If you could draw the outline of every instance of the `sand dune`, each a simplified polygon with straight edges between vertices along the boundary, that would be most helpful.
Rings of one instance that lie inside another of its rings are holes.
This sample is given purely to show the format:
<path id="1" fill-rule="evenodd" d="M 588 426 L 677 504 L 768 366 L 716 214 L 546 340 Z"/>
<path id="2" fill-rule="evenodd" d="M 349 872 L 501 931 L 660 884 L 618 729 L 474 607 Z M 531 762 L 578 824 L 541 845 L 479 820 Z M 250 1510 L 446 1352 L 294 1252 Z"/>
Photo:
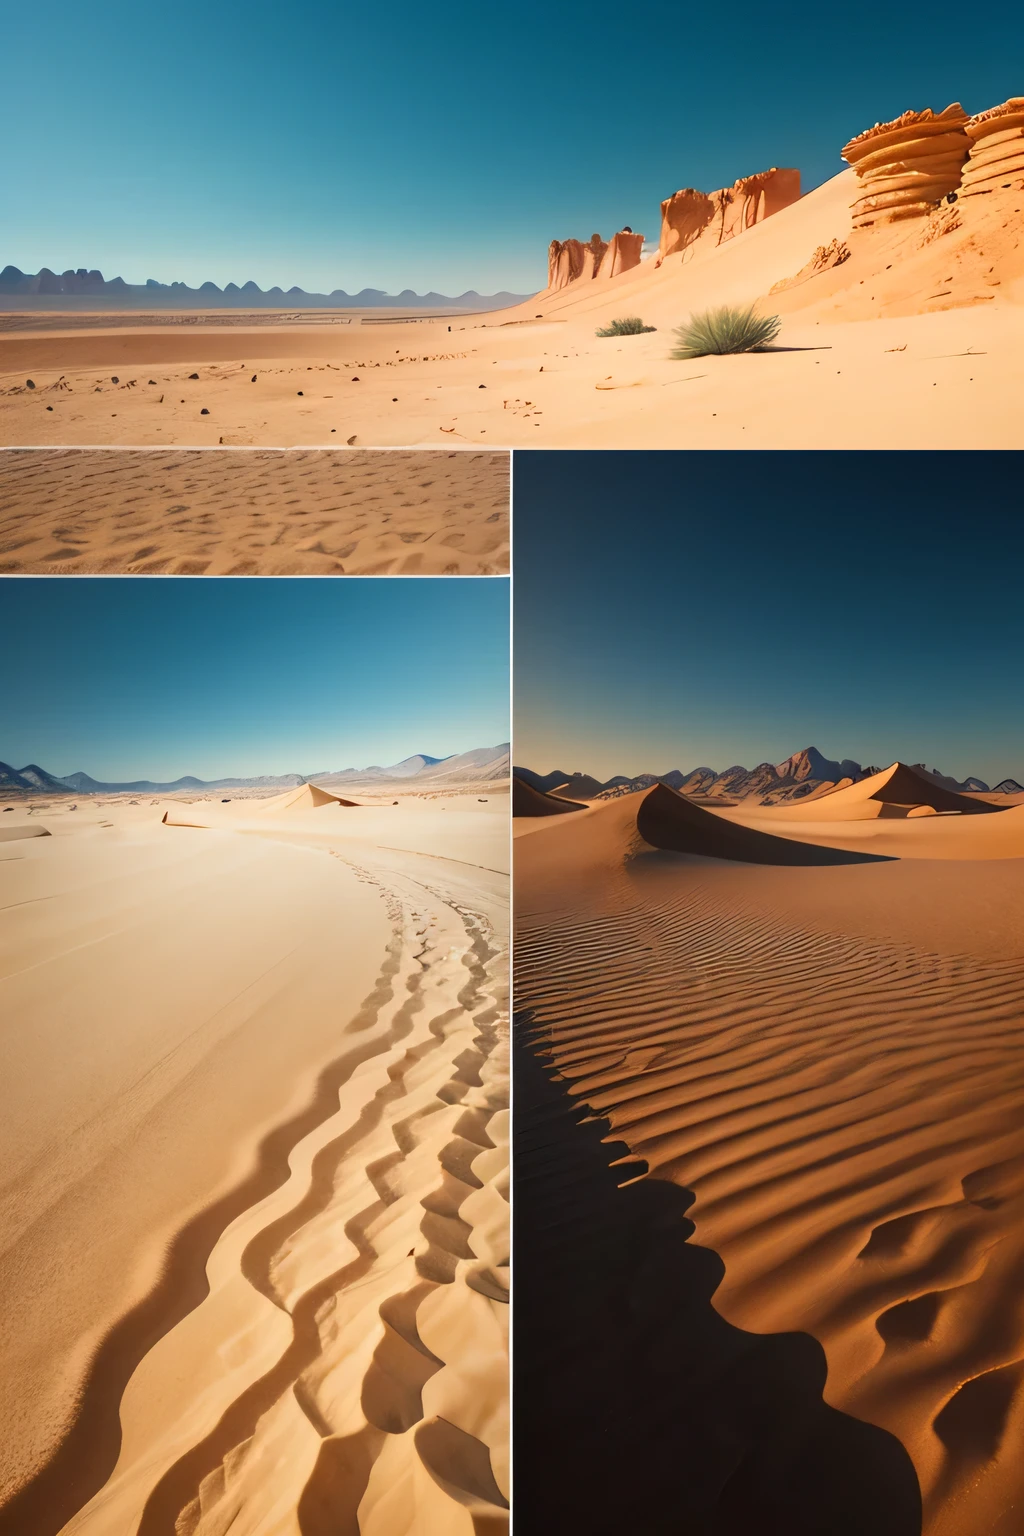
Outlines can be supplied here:
<path id="1" fill-rule="evenodd" d="M 507 1521 L 506 1336 L 507 877 L 486 867 L 508 832 L 502 801 L 469 814 L 414 801 L 396 808 L 407 850 L 380 847 L 370 819 L 383 808 L 347 807 L 332 796 L 306 810 L 289 795 L 246 802 L 201 830 L 173 824 L 182 802 L 131 805 L 125 797 L 42 812 L 50 837 L 15 843 L 0 861 L 6 912 L 0 942 L 3 975 L 4 1315 L 0 1336 L 5 1381 L 0 1531 L 9 1532 L 277 1532 L 499 1532 Z"/>
<path id="2" fill-rule="evenodd" d="M 1010 448 L 1022 445 L 1017 401 L 1024 378 L 1024 266 L 1019 185 L 1009 185 L 897 224 L 854 229 L 851 207 L 858 199 L 857 175 L 851 168 L 722 244 L 647 259 L 616 276 L 581 280 L 495 314 L 385 325 L 224 328 L 173 334 L 161 329 L 0 335 L 0 442 L 12 444 L 160 444 L 420 446 L 795 448 Z M 671 362 L 672 332 L 694 312 L 716 304 L 753 302 L 784 319 L 778 348 L 763 354 Z M 611 319 L 639 314 L 655 331 L 618 339 L 595 336 Z"/>
<path id="3" fill-rule="evenodd" d="M 925 1536 L 1008 1535 L 1018 1530 L 1023 1485 L 1016 1449 L 1024 1422 L 1024 1323 L 1018 1301 L 1024 1252 L 1024 1056 L 1020 1026 L 1024 997 L 1020 811 L 802 825 L 775 811 L 756 820 L 787 838 L 847 837 L 882 828 L 889 860 L 832 868 L 775 867 L 655 850 L 639 835 L 638 812 L 670 791 L 600 803 L 578 815 L 544 822 L 516 843 L 517 1005 L 575 1101 L 607 1121 L 606 1137 L 619 1144 L 619 1182 L 644 1175 L 691 1192 L 695 1241 L 723 1261 L 713 1307 L 733 1327 L 778 1343 L 804 1335 L 824 1350 L 826 1403 L 897 1438 L 910 1454 L 923 1495 Z M 693 1412 L 713 1425 L 722 1408 L 708 1377 L 679 1374 L 675 1429 Z M 874 1479 L 884 1451 L 876 1447 L 857 1482 Z M 914 1536 L 913 1513 L 897 1522 L 888 1508 L 889 1529 Z M 835 1530 L 870 1528 L 839 1515 Z M 715 817 L 746 831 L 733 810 Z M 787 1493 L 770 1480 L 767 1504 Z"/>
<path id="4" fill-rule="evenodd" d="M 0 453 L 0 571 L 57 574 L 124 572 L 134 574 L 501 574 L 508 571 L 510 472 L 506 454 L 476 452 L 386 454 L 345 451 L 222 453 L 197 452 L 19 451 Z"/>
<path id="5" fill-rule="evenodd" d="M 562 814 L 584 808 L 582 804 L 536 789 L 518 776 L 513 776 L 513 814 L 517 817 L 543 817 Z"/>

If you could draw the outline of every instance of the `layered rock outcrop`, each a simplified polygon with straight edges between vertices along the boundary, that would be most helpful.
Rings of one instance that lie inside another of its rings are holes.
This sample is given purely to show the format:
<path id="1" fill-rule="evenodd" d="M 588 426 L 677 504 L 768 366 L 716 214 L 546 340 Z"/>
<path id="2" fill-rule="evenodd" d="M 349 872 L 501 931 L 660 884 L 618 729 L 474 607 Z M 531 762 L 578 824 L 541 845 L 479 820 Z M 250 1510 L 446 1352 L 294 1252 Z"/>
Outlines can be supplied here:
<path id="1" fill-rule="evenodd" d="M 961 194 L 967 196 L 991 193 L 1003 187 L 1024 187 L 1024 97 L 1016 97 L 971 118 L 966 125 L 966 132 L 970 145 L 970 154 L 962 175 Z"/>
<path id="2" fill-rule="evenodd" d="M 971 143 L 966 130 L 968 115 L 958 102 L 937 114 L 928 108 L 921 112 L 907 111 L 893 121 L 875 125 L 845 144 L 841 155 L 857 173 L 858 195 L 852 206 L 853 228 L 866 227 L 927 215 L 940 201 L 958 188 Z"/>
<path id="3" fill-rule="evenodd" d="M 771 168 L 765 171 L 738 179 L 732 186 L 707 193 L 688 187 L 677 192 L 661 203 L 662 222 L 657 265 L 673 253 L 692 254 L 694 246 L 720 245 L 798 200 L 800 196 L 800 171 L 795 169 Z"/>

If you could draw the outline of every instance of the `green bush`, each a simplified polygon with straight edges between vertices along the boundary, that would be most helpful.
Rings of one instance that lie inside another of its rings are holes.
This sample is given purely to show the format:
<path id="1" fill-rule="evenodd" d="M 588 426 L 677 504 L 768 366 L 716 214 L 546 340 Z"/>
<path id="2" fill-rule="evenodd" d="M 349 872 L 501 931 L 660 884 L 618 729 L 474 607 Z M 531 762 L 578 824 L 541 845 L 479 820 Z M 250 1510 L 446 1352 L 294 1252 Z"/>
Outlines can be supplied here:
<path id="1" fill-rule="evenodd" d="M 640 317 L 634 316 L 613 320 L 607 327 L 596 330 L 597 337 L 617 337 L 638 334 L 655 331 L 655 327 L 646 325 Z"/>
<path id="2" fill-rule="evenodd" d="M 669 356 L 674 360 L 689 360 L 712 354 L 726 354 L 765 350 L 776 338 L 781 327 L 780 316 L 759 316 L 752 305 L 745 308 L 725 306 L 694 315 L 675 331 L 676 344 Z"/>

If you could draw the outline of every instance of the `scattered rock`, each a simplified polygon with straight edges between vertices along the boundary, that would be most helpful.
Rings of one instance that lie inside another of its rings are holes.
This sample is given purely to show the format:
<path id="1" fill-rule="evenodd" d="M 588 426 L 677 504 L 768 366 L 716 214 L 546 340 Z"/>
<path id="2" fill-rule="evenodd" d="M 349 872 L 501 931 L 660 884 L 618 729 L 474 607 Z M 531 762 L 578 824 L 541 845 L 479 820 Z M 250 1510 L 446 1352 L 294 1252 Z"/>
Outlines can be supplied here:
<path id="1" fill-rule="evenodd" d="M 199 380 L 199 373 L 193 373 L 188 376 L 190 380 Z M 117 382 L 115 379 L 113 382 Z"/>
<path id="2" fill-rule="evenodd" d="M 111 383 L 117 385 L 119 382 L 119 376 L 111 376 Z"/>
<path id="3" fill-rule="evenodd" d="M 31 390 L 34 390 L 36 387 L 35 382 L 30 378 L 26 380 L 26 387 Z"/>
<path id="4" fill-rule="evenodd" d="M 207 408 L 202 408 L 200 414 L 205 416 L 211 414 Z"/>

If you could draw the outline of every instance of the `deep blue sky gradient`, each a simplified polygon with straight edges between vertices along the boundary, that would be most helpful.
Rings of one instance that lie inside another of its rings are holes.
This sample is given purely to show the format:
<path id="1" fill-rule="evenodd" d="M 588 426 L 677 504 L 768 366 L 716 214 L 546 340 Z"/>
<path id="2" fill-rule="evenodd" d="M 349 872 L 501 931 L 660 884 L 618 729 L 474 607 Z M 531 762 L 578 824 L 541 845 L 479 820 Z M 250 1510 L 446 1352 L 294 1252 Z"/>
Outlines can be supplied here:
<path id="1" fill-rule="evenodd" d="M 992 785 L 1008 775 L 1024 783 L 1024 531 L 1019 453 L 532 453 L 515 455 L 514 555 L 515 761 L 539 771 L 580 769 L 600 776 L 776 762 L 811 744 L 832 757 L 883 766 L 898 758 L 928 764 L 961 779 L 975 773 Z"/>
<path id="2" fill-rule="evenodd" d="M 1024 6 L 998 0 L 973 13 L 949 0 L 871 10 L 793 0 L 736 0 L 729 5 L 656 0 L 632 8 L 602 0 L 560 6 L 528 0 L 508 9 L 467 3 L 373 5 L 300 0 L 287 7 L 256 0 L 150 7 L 114 0 L 99 7 L 53 0 L 39 13 L 19 0 L 0 0 L 5 85 L 0 97 L 1 265 L 99 268 L 127 280 L 246 281 L 306 288 L 532 291 L 543 284 L 547 241 L 630 225 L 657 239 L 660 200 L 686 184 L 711 189 L 772 164 L 799 166 L 809 189 L 841 169 L 839 150 L 848 137 L 909 107 L 943 107 L 954 98 L 977 112 L 1021 90 Z"/>
<path id="3" fill-rule="evenodd" d="M 32 761 L 61 776 L 80 769 L 104 781 L 310 772 L 391 763 L 418 752 L 440 757 L 509 739 L 509 582 L 503 579 L 7 578 L 1 592 L 5 633 L 16 642 L 20 660 L 0 670 L 0 759 L 19 768 Z"/>

